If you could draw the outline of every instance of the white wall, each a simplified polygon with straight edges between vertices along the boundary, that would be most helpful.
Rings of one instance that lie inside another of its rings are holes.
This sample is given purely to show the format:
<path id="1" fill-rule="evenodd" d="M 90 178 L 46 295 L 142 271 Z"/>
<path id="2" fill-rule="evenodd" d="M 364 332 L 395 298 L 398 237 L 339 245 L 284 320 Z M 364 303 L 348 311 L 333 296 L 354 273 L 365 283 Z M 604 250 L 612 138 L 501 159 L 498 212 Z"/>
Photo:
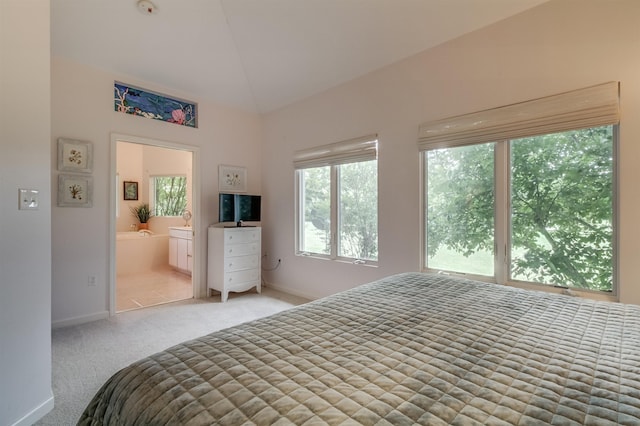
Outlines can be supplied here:
<path id="1" fill-rule="evenodd" d="M 251 192 L 260 193 L 262 121 L 258 115 L 210 103 L 146 82 L 80 65 L 59 57 L 53 57 L 51 70 L 52 106 L 52 139 L 51 152 L 55 154 L 55 141 L 59 136 L 90 141 L 94 144 L 94 199 L 92 208 L 69 208 L 57 207 L 53 199 L 52 218 L 53 275 L 52 280 L 52 315 L 54 326 L 81 322 L 102 317 L 108 312 L 109 256 L 110 186 L 110 146 L 112 133 L 127 135 L 198 147 L 201 159 L 199 176 L 201 184 L 200 209 L 193 214 L 198 220 L 195 224 L 195 249 L 201 251 L 202 259 L 206 259 L 206 227 L 217 220 L 217 164 L 245 165 L 248 169 L 248 188 Z M 176 97 L 189 99 L 199 103 L 199 129 L 191 128 L 116 112 L 113 105 L 113 87 L 114 79 Z M 51 162 L 53 188 L 58 173 L 54 157 Z M 89 275 L 97 276 L 97 286 L 87 286 Z M 198 266 L 203 282 L 206 276 L 205 262 Z M 205 282 L 195 283 L 203 288 Z"/>
<path id="2" fill-rule="evenodd" d="M 51 290 L 50 149 L 50 68 L 49 1 L 43 0 L 24 1 L 18 0 L 1 0 L 0 5 L 0 145 L 0 302 L 0 425 L 32 424 L 53 407 L 53 396 L 51 387 Z M 38 211 L 18 211 L 18 188 L 39 189 L 40 203 Z"/>
<path id="3" fill-rule="evenodd" d="M 636 261 L 640 246 L 640 199 L 638 192 L 640 177 L 640 98 L 640 33 L 637 29 L 640 16 L 640 0 L 553 0 L 534 9 L 447 43 L 266 116 L 263 169 L 264 237 L 270 260 L 282 258 L 282 266 L 266 276 L 269 283 L 292 292 L 318 297 L 400 271 L 420 270 L 419 224 L 420 220 L 419 157 L 416 143 L 419 123 L 427 121 L 482 110 L 615 80 L 621 82 L 620 170 L 619 277 L 620 301 L 640 304 L 640 263 Z M 371 134 L 379 133 L 379 268 L 374 268 L 294 256 L 294 174 L 291 161 L 295 150 Z"/>
<path id="4" fill-rule="evenodd" d="M 144 191 L 143 187 L 144 183 L 143 178 L 143 149 L 144 145 L 118 142 L 116 151 L 117 153 L 117 165 L 116 170 L 119 176 L 118 186 L 118 216 L 116 222 L 116 232 L 123 232 L 129 231 L 129 225 L 139 222 L 131 215 L 130 208 L 143 202 L 148 202 L 148 191 Z M 124 200 L 122 196 L 123 188 L 123 182 L 128 181 L 138 182 L 138 201 Z"/>
<path id="5" fill-rule="evenodd" d="M 192 153 L 174 149 L 122 142 L 117 143 L 117 172 L 120 177 L 119 190 L 119 215 L 116 226 L 116 232 L 126 232 L 131 230 L 130 225 L 140 223 L 131 213 L 130 208 L 138 205 L 143 202 L 150 203 L 149 177 L 163 175 L 187 176 L 187 210 L 192 210 L 192 189 L 193 185 L 192 176 Z M 180 217 L 154 217 L 149 223 L 149 229 L 156 233 L 168 233 L 168 226 L 183 226 L 186 222 Z M 138 182 L 138 201 L 124 200 L 122 194 L 124 181 L 133 181 Z"/>

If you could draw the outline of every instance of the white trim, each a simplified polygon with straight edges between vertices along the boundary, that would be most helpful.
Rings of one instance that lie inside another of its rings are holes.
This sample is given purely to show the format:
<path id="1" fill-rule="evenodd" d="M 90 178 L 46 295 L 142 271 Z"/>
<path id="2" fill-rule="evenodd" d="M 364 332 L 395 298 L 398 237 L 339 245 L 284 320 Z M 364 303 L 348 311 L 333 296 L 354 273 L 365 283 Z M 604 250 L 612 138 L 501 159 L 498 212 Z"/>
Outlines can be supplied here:
<path id="1" fill-rule="evenodd" d="M 13 424 L 12 426 L 28 426 L 32 425 L 42 418 L 51 411 L 53 410 L 54 406 L 54 398 L 52 390 L 51 392 L 51 396 L 46 400 L 42 403 Z"/>
<path id="2" fill-rule="evenodd" d="M 269 288 L 280 292 L 294 296 L 301 297 L 307 299 L 311 301 L 321 298 L 321 296 L 313 295 L 293 289 L 268 282 L 265 280 L 263 275 L 264 286 Z"/>
<path id="3" fill-rule="evenodd" d="M 192 202 L 191 206 L 194 213 L 193 228 L 193 263 L 192 278 L 194 298 L 201 298 L 207 295 L 206 283 L 201 272 L 204 265 L 204 256 L 207 241 L 206 232 L 207 226 L 203 225 L 203 214 L 200 208 L 201 187 L 200 170 L 200 147 L 156 139 L 116 133 L 111 133 L 110 166 L 110 184 L 114 185 L 117 168 L 117 141 L 186 151 L 192 153 Z M 116 229 L 115 204 L 116 206 L 117 188 L 110 188 L 109 235 L 110 246 L 109 257 L 109 316 L 116 315 L 116 267 L 115 263 L 116 253 L 116 245 L 115 241 Z"/>
<path id="4" fill-rule="evenodd" d="M 109 318 L 109 311 L 102 311 L 86 315 L 69 318 L 52 322 L 52 329 L 62 328 L 64 327 L 73 326 L 95 321 Z"/>

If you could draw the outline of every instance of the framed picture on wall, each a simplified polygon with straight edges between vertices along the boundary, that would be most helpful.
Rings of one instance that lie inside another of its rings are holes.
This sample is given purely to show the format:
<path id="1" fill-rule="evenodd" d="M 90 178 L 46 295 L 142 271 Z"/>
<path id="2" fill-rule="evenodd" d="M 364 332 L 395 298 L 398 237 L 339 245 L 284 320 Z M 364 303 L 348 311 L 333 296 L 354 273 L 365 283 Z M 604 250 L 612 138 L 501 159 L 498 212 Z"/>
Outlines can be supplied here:
<path id="1" fill-rule="evenodd" d="M 138 200 L 138 182 L 130 181 L 124 181 L 123 184 L 123 199 L 126 200 Z"/>
<path id="2" fill-rule="evenodd" d="M 247 171 L 245 167 L 221 165 L 219 167 L 219 191 L 224 192 L 247 192 Z"/>
<path id="3" fill-rule="evenodd" d="M 77 175 L 64 175 L 60 174 L 58 178 L 58 206 L 63 207 L 92 207 L 93 187 L 93 176 Z"/>
<path id="4" fill-rule="evenodd" d="M 64 138 L 58 138 L 58 170 L 63 171 L 86 173 L 91 173 L 93 164 L 93 151 L 92 144 L 89 142 Z"/>

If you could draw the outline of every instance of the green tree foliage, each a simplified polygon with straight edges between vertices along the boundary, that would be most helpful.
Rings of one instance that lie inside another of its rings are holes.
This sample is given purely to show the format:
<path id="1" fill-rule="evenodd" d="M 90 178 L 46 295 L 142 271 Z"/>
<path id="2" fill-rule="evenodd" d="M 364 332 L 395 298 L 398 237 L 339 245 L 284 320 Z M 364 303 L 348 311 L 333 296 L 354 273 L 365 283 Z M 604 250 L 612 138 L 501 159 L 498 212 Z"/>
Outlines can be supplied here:
<path id="1" fill-rule="evenodd" d="M 377 260 L 378 252 L 378 233 L 377 226 L 378 218 L 377 213 L 378 209 L 377 172 L 377 161 L 370 161 L 347 164 L 340 166 L 339 171 L 340 177 L 339 182 L 340 230 L 339 228 L 340 242 L 339 255 L 358 259 Z"/>
<path id="2" fill-rule="evenodd" d="M 434 256 L 442 245 L 467 256 L 480 250 L 493 251 L 494 221 L 494 153 L 493 144 L 484 144 L 452 149 L 435 150 L 427 152 L 428 158 L 427 202 L 428 256 Z"/>
<path id="3" fill-rule="evenodd" d="M 316 235 L 308 235 L 305 231 L 305 246 L 302 250 L 326 254 L 330 254 L 331 210 L 331 200 L 330 193 L 331 189 L 330 174 L 330 167 L 323 167 L 304 169 L 303 174 L 304 198 L 304 222 L 311 222 L 315 230 L 317 230 Z M 314 237 L 321 243 L 319 247 L 313 243 Z"/>
<path id="4" fill-rule="evenodd" d="M 378 250 L 377 209 L 377 161 L 351 163 L 337 166 L 338 185 L 338 232 L 339 237 L 337 256 L 371 260 L 377 260 Z M 304 205 L 304 223 L 313 225 L 304 227 L 304 251 L 331 255 L 331 166 L 303 169 Z"/>
<path id="5" fill-rule="evenodd" d="M 612 218 L 613 174 L 613 159 L 612 126 L 602 127 L 515 140 L 510 143 L 511 194 L 511 276 L 516 279 L 605 291 L 612 290 L 613 264 Z M 428 256 L 432 257 L 442 246 L 467 256 L 478 250 L 493 251 L 494 185 L 494 143 L 468 147 L 428 151 Z"/>
<path id="6" fill-rule="evenodd" d="M 158 177 L 154 178 L 155 188 L 155 216 L 180 216 L 187 206 L 186 191 L 186 177 L 182 176 L 166 176 L 164 177 Z"/>

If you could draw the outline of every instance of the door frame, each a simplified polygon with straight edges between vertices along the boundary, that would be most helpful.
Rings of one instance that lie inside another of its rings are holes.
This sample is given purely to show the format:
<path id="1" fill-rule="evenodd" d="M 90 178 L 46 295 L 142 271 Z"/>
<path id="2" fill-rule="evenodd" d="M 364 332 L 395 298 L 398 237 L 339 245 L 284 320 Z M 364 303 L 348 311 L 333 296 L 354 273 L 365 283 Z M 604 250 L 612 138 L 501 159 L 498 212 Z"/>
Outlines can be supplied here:
<path id="1" fill-rule="evenodd" d="M 114 316 L 116 311 L 116 210 L 118 189 L 116 185 L 117 173 L 117 142 L 123 142 L 184 151 L 192 153 L 192 201 L 191 205 L 194 213 L 194 219 L 192 223 L 193 231 L 193 266 L 192 275 L 193 297 L 200 298 L 206 295 L 206 290 L 202 288 L 202 251 L 198 232 L 201 228 L 202 215 L 200 209 L 200 147 L 179 143 L 116 133 L 110 135 L 111 140 L 110 151 L 110 165 L 109 240 L 110 247 L 109 254 L 109 292 L 108 296 L 109 316 Z"/>

